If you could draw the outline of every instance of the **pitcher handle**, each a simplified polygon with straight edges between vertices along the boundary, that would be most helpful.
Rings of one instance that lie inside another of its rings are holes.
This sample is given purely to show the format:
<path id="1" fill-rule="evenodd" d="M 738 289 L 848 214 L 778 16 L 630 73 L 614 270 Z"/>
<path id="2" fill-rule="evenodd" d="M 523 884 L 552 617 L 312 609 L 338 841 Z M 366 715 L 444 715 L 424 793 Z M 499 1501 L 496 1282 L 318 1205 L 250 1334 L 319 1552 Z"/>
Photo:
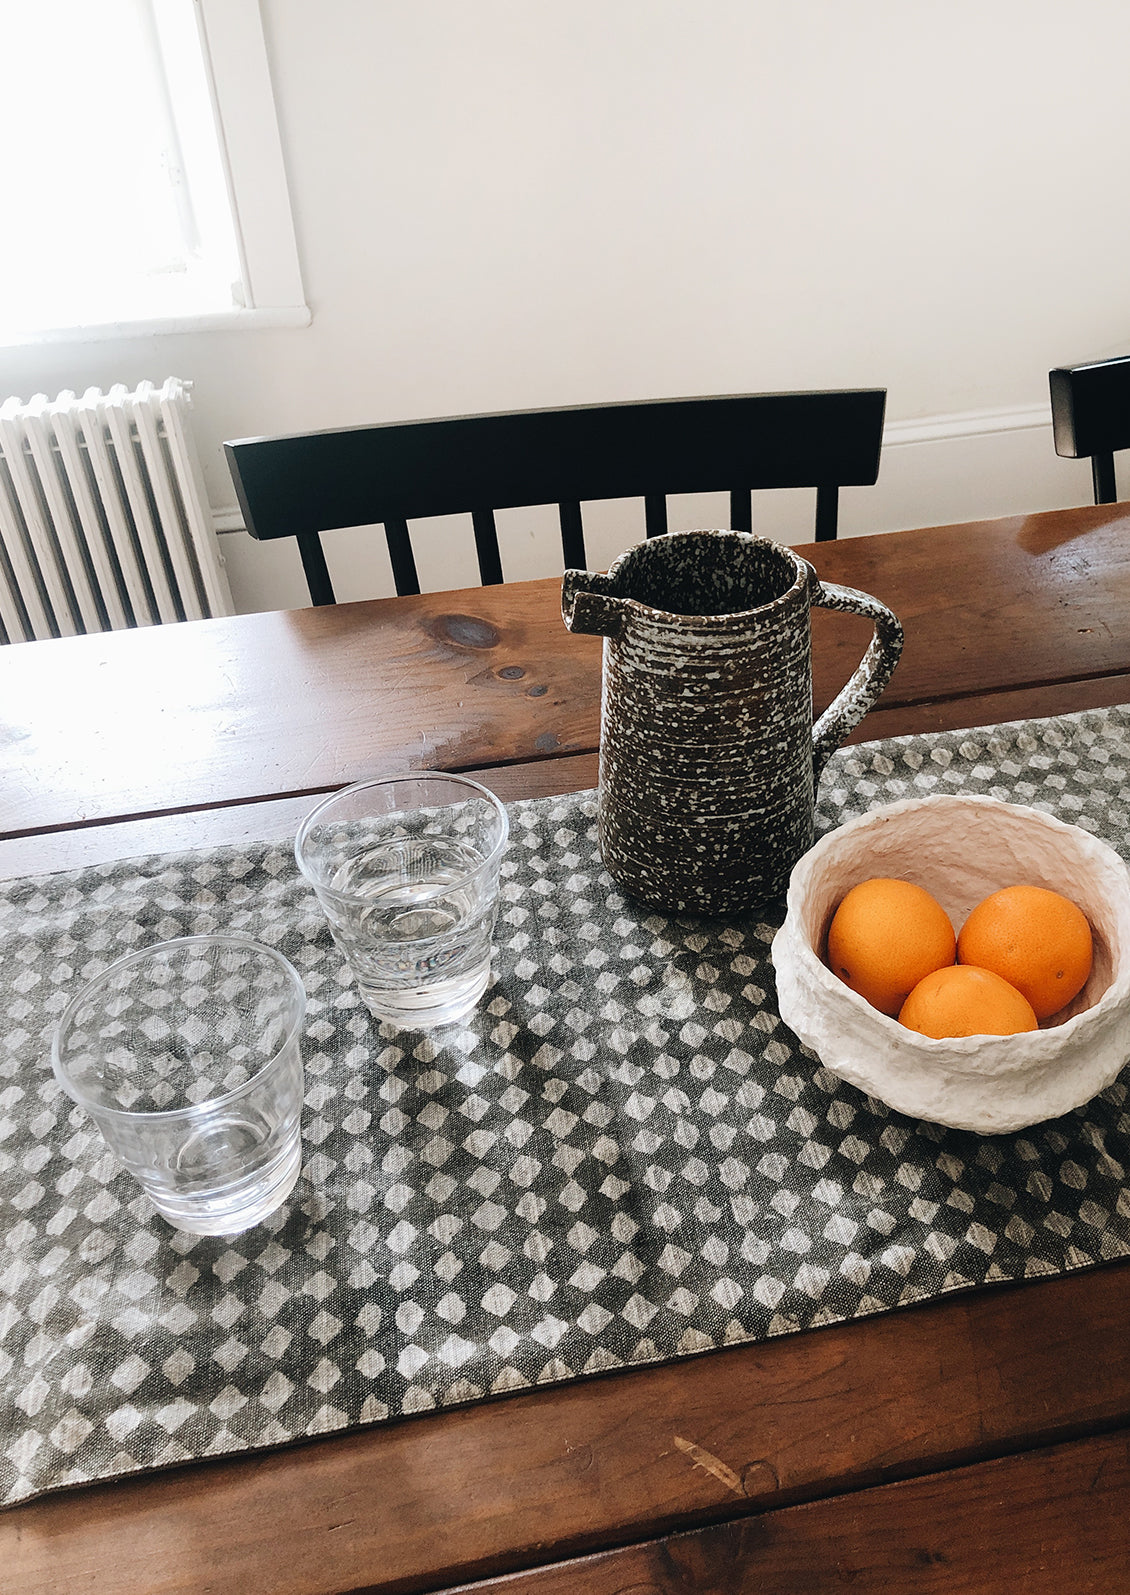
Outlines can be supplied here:
<path id="1" fill-rule="evenodd" d="M 828 759 L 873 706 L 890 680 L 901 653 L 904 635 L 902 625 L 890 609 L 874 597 L 859 590 L 820 581 L 814 574 L 811 602 L 813 606 L 862 615 L 874 623 L 874 632 L 861 663 L 847 683 L 817 721 L 813 729 L 814 780 L 818 782 Z"/>

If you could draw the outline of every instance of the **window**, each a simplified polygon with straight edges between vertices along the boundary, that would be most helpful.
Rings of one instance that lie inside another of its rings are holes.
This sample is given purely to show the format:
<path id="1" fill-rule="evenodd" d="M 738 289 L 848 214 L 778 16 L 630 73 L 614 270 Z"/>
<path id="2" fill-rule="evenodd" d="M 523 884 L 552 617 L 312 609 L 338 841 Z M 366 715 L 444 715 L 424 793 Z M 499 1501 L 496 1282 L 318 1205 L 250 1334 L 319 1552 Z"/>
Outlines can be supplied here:
<path id="1" fill-rule="evenodd" d="M 310 319 L 303 298 L 257 0 L 0 0 L 0 138 L 11 155 L 3 175 L 6 242 L 0 252 L 0 344 L 245 325 L 303 324 Z"/>

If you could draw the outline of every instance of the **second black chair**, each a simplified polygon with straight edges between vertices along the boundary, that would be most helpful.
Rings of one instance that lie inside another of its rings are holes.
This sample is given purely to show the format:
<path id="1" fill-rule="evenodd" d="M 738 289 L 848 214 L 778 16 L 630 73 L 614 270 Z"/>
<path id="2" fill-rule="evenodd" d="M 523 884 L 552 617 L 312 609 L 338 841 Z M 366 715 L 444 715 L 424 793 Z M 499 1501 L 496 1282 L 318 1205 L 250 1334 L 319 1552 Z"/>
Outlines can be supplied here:
<path id="1" fill-rule="evenodd" d="M 1130 356 L 1125 356 L 1053 370 L 1049 372 L 1055 451 L 1062 457 L 1091 459 L 1095 504 L 1113 502 L 1117 499 L 1114 453 L 1130 447 Z"/>
<path id="2" fill-rule="evenodd" d="M 420 421 L 227 442 L 225 449 L 246 528 L 258 540 L 296 537 L 313 603 L 336 601 L 319 534 L 337 528 L 384 524 L 397 594 L 420 592 L 407 522 L 416 518 L 471 512 L 482 584 L 504 581 L 493 511 L 511 507 L 558 504 L 565 567 L 586 567 L 581 502 L 642 496 L 648 537 L 667 531 L 666 494 L 729 490 L 731 529 L 750 530 L 752 489 L 816 487 L 816 541 L 836 538 L 840 486 L 874 484 L 878 474 L 886 393 L 885 388 L 680 399 Z"/>

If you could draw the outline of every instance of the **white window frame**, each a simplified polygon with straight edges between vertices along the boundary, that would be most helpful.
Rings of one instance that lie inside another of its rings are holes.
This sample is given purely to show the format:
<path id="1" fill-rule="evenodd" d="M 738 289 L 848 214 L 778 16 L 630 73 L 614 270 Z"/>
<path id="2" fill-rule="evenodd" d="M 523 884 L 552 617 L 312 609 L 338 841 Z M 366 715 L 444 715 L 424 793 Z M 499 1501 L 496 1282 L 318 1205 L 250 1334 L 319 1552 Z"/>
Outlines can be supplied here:
<path id="1" fill-rule="evenodd" d="M 5 347 L 121 339 L 158 334 L 306 326 L 312 319 L 304 294 L 259 0 L 193 0 L 212 94 L 219 144 L 231 201 L 245 303 L 225 310 L 38 330 L 7 338 Z"/>

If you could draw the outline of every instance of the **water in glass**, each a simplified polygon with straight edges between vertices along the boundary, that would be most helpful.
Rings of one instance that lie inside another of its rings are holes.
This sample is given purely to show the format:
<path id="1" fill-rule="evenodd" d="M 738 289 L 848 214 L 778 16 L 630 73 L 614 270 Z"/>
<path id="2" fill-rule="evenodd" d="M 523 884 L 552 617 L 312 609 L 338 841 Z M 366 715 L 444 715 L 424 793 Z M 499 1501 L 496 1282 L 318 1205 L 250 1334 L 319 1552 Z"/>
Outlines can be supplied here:
<path id="1" fill-rule="evenodd" d="M 509 830 L 505 809 L 492 793 L 467 778 L 436 771 L 358 783 L 326 799 L 303 823 L 296 839 L 296 859 L 316 892 L 336 942 L 347 959 L 361 998 L 375 1016 L 402 1028 L 427 1028 L 462 1020 L 476 1005 L 489 982 L 492 936 L 498 898 L 500 862 Z"/>
<path id="2" fill-rule="evenodd" d="M 481 861 L 472 849 L 454 839 L 439 837 L 405 838 L 369 849 L 345 862 L 335 873 L 330 884 L 341 895 L 332 923 L 337 942 L 353 967 L 362 996 L 372 1011 L 405 1027 L 452 1022 L 473 1009 L 489 979 L 494 903 L 476 872 Z"/>

